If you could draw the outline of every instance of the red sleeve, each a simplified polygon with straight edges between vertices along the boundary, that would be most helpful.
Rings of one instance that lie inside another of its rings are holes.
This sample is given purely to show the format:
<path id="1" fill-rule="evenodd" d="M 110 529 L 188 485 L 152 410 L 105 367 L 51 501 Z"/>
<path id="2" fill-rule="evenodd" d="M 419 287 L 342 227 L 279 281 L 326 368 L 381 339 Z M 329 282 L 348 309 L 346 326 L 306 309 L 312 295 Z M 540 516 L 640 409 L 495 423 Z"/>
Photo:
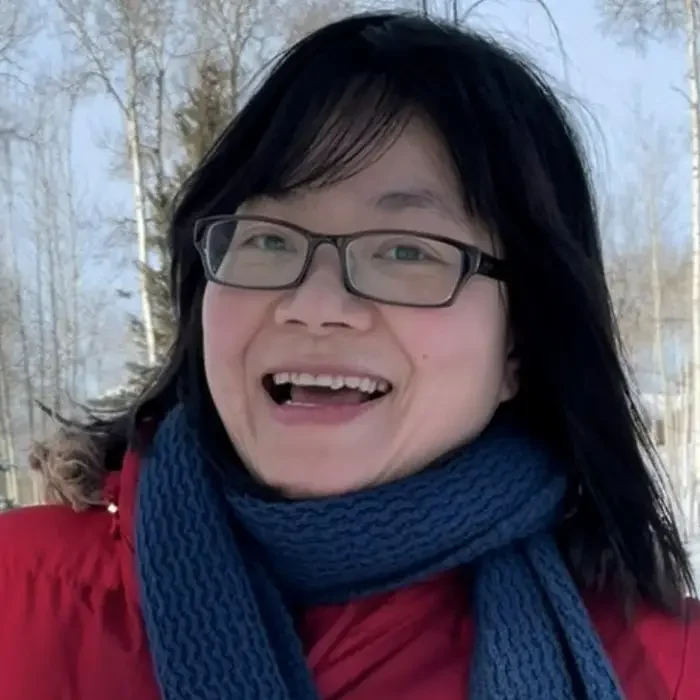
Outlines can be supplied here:
<path id="1" fill-rule="evenodd" d="M 665 699 L 672 700 L 700 700 L 700 607 L 697 601 L 689 601 L 683 615 L 678 617 L 657 610 L 646 604 L 639 603 L 631 620 L 626 619 L 619 604 L 608 598 L 589 596 L 587 600 L 590 612 L 626 697 L 630 700 Z"/>
<path id="2" fill-rule="evenodd" d="M 673 697 L 677 700 L 700 700 L 700 601 L 690 601 L 686 629 L 686 641 L 681 675 L 677 691 Z"/>
<path id="3" fill-rule="evenodd" d="M 120 585 L 119 559 L 109 531 L 109 520 L 100 513 L 77 514 L 61 507 L 36 507 L 0 515 L 0 600 L 3 604 L 0 619 L 0 696 L 4 700 L 120 700 L 153 700 L 158 697 L 150 669 L 150 659 L 145 649 L 136 612 L 129 605 Z"/>

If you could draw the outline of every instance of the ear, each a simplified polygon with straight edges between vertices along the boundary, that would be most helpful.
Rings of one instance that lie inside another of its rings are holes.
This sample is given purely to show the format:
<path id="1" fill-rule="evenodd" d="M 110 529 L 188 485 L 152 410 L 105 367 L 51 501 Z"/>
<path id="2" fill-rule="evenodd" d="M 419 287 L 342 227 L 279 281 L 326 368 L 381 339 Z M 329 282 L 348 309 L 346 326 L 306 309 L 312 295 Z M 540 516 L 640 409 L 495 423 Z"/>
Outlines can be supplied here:
<path id="1" fill-rule="evenodd" d="M 519 376 L 520 362 L 511 343 L 511 347 L 506 358 L 500 393 L 500 401 L 503 403 L 509 401 L 515 397 L 519 389 Z"/>

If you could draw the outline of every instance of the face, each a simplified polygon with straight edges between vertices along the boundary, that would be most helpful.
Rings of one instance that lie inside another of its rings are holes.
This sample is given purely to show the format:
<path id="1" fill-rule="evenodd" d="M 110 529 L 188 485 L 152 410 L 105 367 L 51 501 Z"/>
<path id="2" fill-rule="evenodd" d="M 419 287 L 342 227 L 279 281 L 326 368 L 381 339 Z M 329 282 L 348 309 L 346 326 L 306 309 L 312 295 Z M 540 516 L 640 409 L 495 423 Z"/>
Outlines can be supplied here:
<path id="1" fill-rule="evenodd" d="M 386 305 L 354 296 L 344 289 L 337 250 L 328 244 L 318 247 L 304 282 L 293 290 L 249 291 L 209 283 L 204 295 L 203 326 L 205 369 L 211 395 L 228 434 L 248 468 L 260 480 L 295 498 L 327 496 L 362 489 L 414 473 L 448 450 L 475 437 L 487 425 L 499 404 L 516 392 L 515 363 L 509 356 L 509 336 L 503 291 L 497 281 L 476 275 L 463 287 L 453 305 L 445 308 L 414 308 Z M 365 230 L 406 229 L 445 236 L 493 252 L 489 239 L 464 213 L 457 180 L 441 142 L 419 123 L 412 123 L 378 160 L 349 179 L 320 189 L 300 192 L 283 199 L 264 198 L 246 203 L 237 213 L 275 217 L 316 232 L 339 235 Z M 275 372 L 279 381 L 296 374 L 377 380 L 392 388 L 379 398 L 356 405 L 315 405 L 308 397 L 296 405 L 277 406 L 266 386 Z"/>

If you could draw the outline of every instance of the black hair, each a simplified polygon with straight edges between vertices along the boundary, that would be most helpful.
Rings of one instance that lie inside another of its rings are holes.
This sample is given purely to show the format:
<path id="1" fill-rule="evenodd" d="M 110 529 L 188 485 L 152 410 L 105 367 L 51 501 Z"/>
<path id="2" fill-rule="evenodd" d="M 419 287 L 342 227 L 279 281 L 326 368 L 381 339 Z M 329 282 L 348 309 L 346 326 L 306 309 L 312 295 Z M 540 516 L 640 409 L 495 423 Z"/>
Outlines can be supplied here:
<path id="1" fill-rule="evenodd" d="M 107 466 L 118 468 L 120 457 L 145 420 L 158 421 L 178 399 L 178 385 L 202 374 L 200 305 L 206 280 L 191 237 L 198 217 L 231 213 L 245 200 L 263 194 L 277 194 L 301 187 L 317 187 L 350 176 L 382 151 L 413 115 L 427 120 L 442 139 L 461 183 L 466 212 L 496 236 L 509 264 L 508 296 L 514 342 L 520 365 L 520 388 L 511 409 L 567 463 L 573 487 L 572 515 L 560 529 L 561 545 L 581 586 L 616 589 L 627 604 L 638 597 L 666 609 L 676 608 L 693 585 L 689 562 L 665 495 L 658 460 L 634 401 L 622 355 L 603 269 L 600 235 L 588 164 L 569 115 L 546 81 L 526 60 L 481 34 L 418 16 L 384 13 L 353 16 L 320 29 L 284 53 L 260 87 L 215 144 L 177 198 L 170 234 L 173 296 L 179 326 L 170 357 L 155 381 L 125 414 L 86 427 L 101 445 Z"/>

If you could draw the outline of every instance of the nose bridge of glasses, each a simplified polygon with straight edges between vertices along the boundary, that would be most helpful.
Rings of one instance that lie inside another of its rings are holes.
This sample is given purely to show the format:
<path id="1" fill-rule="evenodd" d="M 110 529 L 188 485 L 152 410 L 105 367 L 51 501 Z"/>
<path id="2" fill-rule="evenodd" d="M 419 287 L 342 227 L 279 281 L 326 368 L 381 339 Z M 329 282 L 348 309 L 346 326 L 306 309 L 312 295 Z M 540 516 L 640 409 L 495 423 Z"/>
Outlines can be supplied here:
<path id="1" fill-rule="evenodd" d="M 322 234 L 311 234 L 307 236 L 307 276 L 317 269 L 323 266 L 325 262 L 338 264 L 338 271 L 342 274 L 345 237 Z M 330 254 L 322 255 L 323 250 Z M 334 249 L 334 252 L 328 248 Z"/>
<path id="2" fill-rule="evenodd" d="M 346 243 L 342 236 L 324 235 L 313 234 L 306 237 L 307 245 L 305 266 L 294 288 L 285 302 L 284 315 L 301 314 L 306 323 L 319 322 L 320 325 L 352 325 L 365 322 L 364 316 L 357 316 L 357 306 L 347 304 L 347 295 L 353 293 L 345 281 L 343 253 Z"/>

